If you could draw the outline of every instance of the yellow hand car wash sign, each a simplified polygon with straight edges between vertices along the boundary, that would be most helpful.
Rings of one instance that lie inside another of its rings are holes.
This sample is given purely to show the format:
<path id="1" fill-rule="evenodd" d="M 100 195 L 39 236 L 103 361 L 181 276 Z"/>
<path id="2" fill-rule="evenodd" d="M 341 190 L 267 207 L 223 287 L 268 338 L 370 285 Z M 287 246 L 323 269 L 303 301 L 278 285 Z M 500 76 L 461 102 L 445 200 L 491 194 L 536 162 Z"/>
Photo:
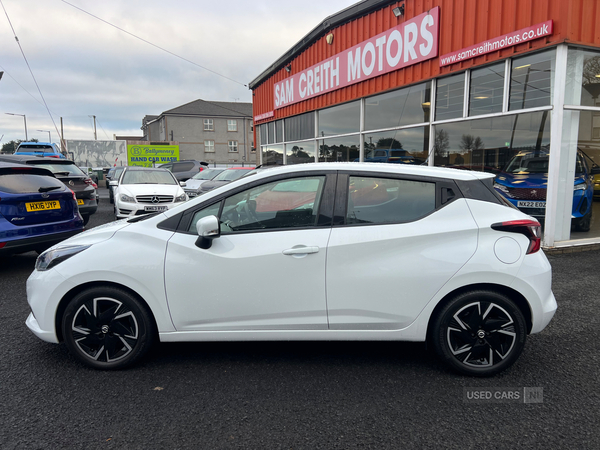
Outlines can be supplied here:
<path id="1" fill-rule="evenodd" d="M 151 167 L 170 162 L 179 160 L 179 145 L 128 145 L 127 148 L 128 166 L 134 166 Z"/>

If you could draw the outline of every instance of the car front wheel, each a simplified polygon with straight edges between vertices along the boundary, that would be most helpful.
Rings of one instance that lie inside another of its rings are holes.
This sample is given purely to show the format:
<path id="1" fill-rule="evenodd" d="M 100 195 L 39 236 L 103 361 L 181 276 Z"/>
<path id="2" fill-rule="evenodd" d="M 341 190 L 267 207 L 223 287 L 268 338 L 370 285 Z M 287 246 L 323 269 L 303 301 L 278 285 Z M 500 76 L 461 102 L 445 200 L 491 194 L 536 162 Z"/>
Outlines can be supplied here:
<path id="1" fill-rule="evenodd" d="M 63 337 L 70 352 L 86 365 L 99 369 L 121 369 L 138 361 L 151 347 L 157 335 L 153 319 L 145 306 L 129 292 L 115 287 L 106 286 L 90 288 L 76 295 L 69 303 L 65 311 L 62 322 Z"/>
<path id="2" fill-rule="evenodd" d="M 475 376 L 489 376 L 494 375 L 510 367 L 518 358 L 524 347 L 527 333 L 526 324 L 523 315 L 514 302 L 504 295 L 493 291 L 470 291 L 458 295 L 448 302 L 439 312 L 434 319 L 432 330 L 433 345 L 440 357 L 456 370 L 464 374 Z"/>

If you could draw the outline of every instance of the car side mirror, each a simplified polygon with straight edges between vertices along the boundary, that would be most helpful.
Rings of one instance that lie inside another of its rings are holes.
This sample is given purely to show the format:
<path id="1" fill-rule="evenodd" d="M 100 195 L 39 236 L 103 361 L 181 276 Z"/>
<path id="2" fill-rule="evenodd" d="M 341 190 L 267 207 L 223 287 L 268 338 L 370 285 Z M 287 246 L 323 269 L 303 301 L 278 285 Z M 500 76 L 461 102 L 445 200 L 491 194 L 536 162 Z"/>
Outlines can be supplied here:
<path id="1" fill-rule="evenodd" d="M 212 240 L 216 238 L 220 237 L 220 228 L 219 221 L 217 217 L 213 215 L 201 218 L 197 221 L 196 226 L 197 232 L 199 236 L 195 243 L 196 246 L 202 249 L 209 249 L 212 245 Z"/>
<path id="2" fill-rule="evenodd" d="M 180 181 L 179 184 L 181 187 L 185 187 L 186 186 L 186 182 L 184 181 Z"/>
<path id="3" fill-rule="evenodd" d="M 116 186 L 118 185 L 118 181 L 111 181 L 113 180 L 109 181 L 109 186 Z"/>

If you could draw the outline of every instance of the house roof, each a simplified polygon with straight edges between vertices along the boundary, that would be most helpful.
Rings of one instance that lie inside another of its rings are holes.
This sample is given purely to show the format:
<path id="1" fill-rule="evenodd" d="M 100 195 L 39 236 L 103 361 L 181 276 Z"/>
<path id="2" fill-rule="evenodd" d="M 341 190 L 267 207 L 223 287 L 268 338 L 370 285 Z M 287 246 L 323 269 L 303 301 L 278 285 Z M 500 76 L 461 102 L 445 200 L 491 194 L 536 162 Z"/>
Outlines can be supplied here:
<path id="1" fill-rule="evenodd" d="M 224 117 L 241 116 L 252 117 L 252 103 L 232 102 L 225 102 L 207 101 L 199 99 L 163 112 L 161 115 L 195 115 Z"/>

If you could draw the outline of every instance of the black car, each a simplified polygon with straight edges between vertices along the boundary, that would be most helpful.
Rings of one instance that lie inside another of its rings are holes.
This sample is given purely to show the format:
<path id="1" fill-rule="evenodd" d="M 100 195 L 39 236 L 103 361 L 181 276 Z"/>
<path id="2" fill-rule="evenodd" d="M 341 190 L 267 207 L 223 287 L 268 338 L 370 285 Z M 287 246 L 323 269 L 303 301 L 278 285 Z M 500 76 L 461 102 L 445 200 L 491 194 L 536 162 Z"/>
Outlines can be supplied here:
<path id="1" fill-rule="evenodd" d="M 163 168 L 171 171 L 178 181 L 185 181 L 207 168 L 208 163 L 196 161 L 197 160 L 182 160 L 180 161 L 172 162 L 160 165 L 159 168 Z"/>
<path id="2" fill-rule="evenodd" d="M 90 177 L 86 174 L 71 160 L 48 157 L 9 155 L 1 155 L 0 161 L 29 165 L 34 165 L 49 170 L 62 182 L 75 193 L 79 210 L 84 222 L 84 225 L 88 223 L 90 216 L 97 211 L 98 203 L 97 186 Z"/>
<path id="3" fill-rule="evenodd" d="M 0 257 L 34 250 L 40 253 L 49 247 L 82 231 L 83 231 L 83 220 L 78 211 L 76 200 L 73 193 L 47 169 L 0 161 Z"/>

